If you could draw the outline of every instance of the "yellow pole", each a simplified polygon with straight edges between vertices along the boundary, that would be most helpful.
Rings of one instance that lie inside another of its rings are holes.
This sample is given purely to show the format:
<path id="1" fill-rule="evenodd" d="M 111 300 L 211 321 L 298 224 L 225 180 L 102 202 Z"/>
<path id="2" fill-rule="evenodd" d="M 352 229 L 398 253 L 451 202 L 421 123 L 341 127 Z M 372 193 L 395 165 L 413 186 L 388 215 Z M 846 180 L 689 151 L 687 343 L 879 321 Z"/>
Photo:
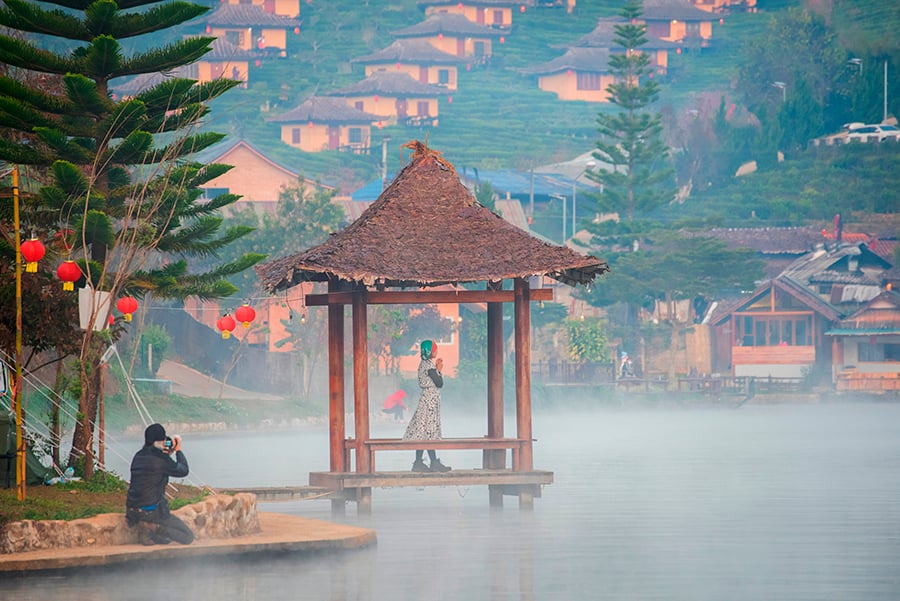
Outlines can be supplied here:
<path id="1" fill-rule="evenodd" d="M 19 174 L 18 167 L 14 165 L 12 173 L 15 247 L 16 309 L 16 356 L 15 360 L 16 366 L 15 385 L 13 399 L 16 423 L 16 442 L 17 456 L 16 471 L 17 497 L 19 501 L 24 501 L 26 494 L 26 442 L 23 436 L 23 416 L 22 397 L 23 383 L 22 364 L 23 360 L 22 343 L 22 266 L 19 203 Z"/>

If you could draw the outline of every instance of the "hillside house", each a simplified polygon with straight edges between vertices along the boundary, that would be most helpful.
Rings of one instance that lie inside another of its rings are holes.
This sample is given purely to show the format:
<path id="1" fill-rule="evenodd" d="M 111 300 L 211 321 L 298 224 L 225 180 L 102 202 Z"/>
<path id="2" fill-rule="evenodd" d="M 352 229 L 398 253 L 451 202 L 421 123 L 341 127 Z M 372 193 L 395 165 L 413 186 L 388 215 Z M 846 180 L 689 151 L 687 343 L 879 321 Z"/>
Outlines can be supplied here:
<path id="1" fill-rule="evenodd" d="M 240 200 L 233 206 L 239 209 L 249 205 L 260 211 L 274 212 L 280 194 L 283 188 L 297 185 L 302 179 L 297 171 L 275 161 L 247 141 L 242 139 L 235 142 L 226 140 L 197 154 L 196 160 L 205 164 L 214 163 L 232 165 L 232 169 L 201 186 L 205 191 L 205 195 L 211 198 L 223 193 L 240 194 Z M 307 178 L 302 180 L 308 194 L 313 194 L 317 186 L 326 189 L 334 189 Z"/>
<path id="2" fill-rule="evenodd" d="M 258 5 L 242 4 L 238 5 L 224 4 L 202 19 L 206 26 L 206 33 L 214 36 L 223 38 L 231 44 L 247 51 L 254 51 L 266 56 L 286 57 L 287 37 L 289 32 L 299 33 L 301 22 L 297 19 L 271 14 Z"/>
<path id="3" fill-rule="evenodd" d="M 426 16 L 443 13 L 461 15 L 473 23 L 501 29 L 509 30 L 512 25 L 512 17 L 514 12 L 524 12 L 528 7 L 534 7 L 534 0 L 522 0 L 515 2 L 507 0 L 465 0 L 461 2 L 457 0 L 419 0 L 418 5 L 425 10 Z"/>
<path id="4" fill-rule="evenodd" d="M 251 4 L 259 7 L 266 12 L 274 15 L 286 17 L 294 19 L 298 18 L 300 14 L 300 0 L 221 0 L 230 5 L 244 5 Z"/>
<path id="5" fill-rule="evenodd" d="M 375 71 L 364 80 L 343 88 L 329 92 L 329 96 L 343 98 L 348 105 L 365 112 L 382 115 L 399 124 L 418 126 L 424 125 L 437 126 L 439 111 L 438 97 L 447 91 L 439 86 L 419 82 L 406 73 L 393 71 Z"/>
<path id="6" fill-rule="evenodd" d="M 424 21 L 412 26 L 391 32 L 392 36 L 399 38 L 424 40 L 439 50 L 467 60 L 469 63 L 480 64 L 488 62 L 492 56 L 494 39 L 502 43 L 504 39 L 502 31 L 472 22 L 461 15 L 444 13 L 437 13 L 429 17 Z"/>
<path id="7" fill-rule="evenodd" d="M 213 42 L 211 51 L 205 54 L 195 62 L 183 68 L 184 76 L 197 80 L 200 84 L 220 78 L 230 79 L 243 82 L 239 87 L 247 89 L 249 78 L 249 64 L 257 58 L 255 53 L 241 48 L 232 44 L 223 37 L 219 37 Z"/>
<path id="8" fill-rule="evenodd" d="M 563 46 L 554 46 L 573 48 L 579 47 L 594 48 L 606 48 L 611 54 L 624 53 L 625 49 L 618 45 L 615 39 L 616 35 L 615 26 L 624 24 L 625 20 L 621 17 L 605 17 L 598 19 L 597 25 L 594 30 L 578 39 L 574 43 Z M 640 47 L 640 51 L 650 56 L 650 65 L 654 72 L 660 75 L 666 75 L 668 67 L 668 51 L 679 51 L 680 45 L 650 35 L 646 35 L 647 42 Z"/>
<path id="9" fill-rule="evenodd" d="M 713 36 L 712 25 L 715 18 L 711 13 L 695 7 L 690 0 L 644 0 L 642 18 L 646 25 L 648 35 L 667 41 L 679 43 L 690 46 L 706 47 Z"/>
<path id="10" fill-rule="evenodd" d="M 524 74 L 537 75 L 540 89 L 557 94 L 558 100 L 569 101 L 608 102 L 609 96 L 607 87 L 616 80 L 609 69 L 609 50 L 604 48 L 574 47 L 570 49 L 562 56 L 542 64 L 520 70 Z"/>
<path id="11" fill-rule="evenodd" d="M 347 105 L 343 99 L 335 97 L 319 97 L 313 96 L 306 99 L 301 105 L 280 115 L 269 117 L 267 121 L 281 124 L 281 139 L 284 143 L 308 152 L 317 152 L 333 150 L 358 154 L 369 154 L 370 149 L 372 124 L 382 124 L 387 117 L 368 113 Z"/>
<path id="12" fill-rule="evenodd" d="M 176 77 L 188 77 L 185 73 L 185 67 L 181 67 L 170 72 L 163 73 L 159 72 L 149 73 L 143 73 L 121 82 L 110 83 L 110 90 L 113 96 L 113 100 L 126 100 L 135 96 L 158 85 L 168 79 Z"/>
<path id="13" fill-rule="evenodd" d="M 369 76 L 378 71 L 393 71 L 407 74 L 419 82 L 441 86 L 450 91 L 457 90 L 458 72 L 457 65 L 461 60 L 458 56 L 439 50 L 425 40 L 409 39 L 400 39 L 393 42 L 390 46 L 369 55 L 353 59 L 349 62 L 365 65 L 365 75 Z"/>
<path id="14" fill-rule="evenodd" d="M 833 371 L 837 391 L 858 391 L 873 392 L 900 391 L 900 294 L 891 290 L 885 290 L 858 310 L 824 333 L 833 340 Z"/>
<path id="15" fill-rule="evenodd" d="M 726 13 L 738 10 L 749 12 L 756 12 L 757 0 L 691 0 L 694 6 L 702 10 L 713 13 Z"/>

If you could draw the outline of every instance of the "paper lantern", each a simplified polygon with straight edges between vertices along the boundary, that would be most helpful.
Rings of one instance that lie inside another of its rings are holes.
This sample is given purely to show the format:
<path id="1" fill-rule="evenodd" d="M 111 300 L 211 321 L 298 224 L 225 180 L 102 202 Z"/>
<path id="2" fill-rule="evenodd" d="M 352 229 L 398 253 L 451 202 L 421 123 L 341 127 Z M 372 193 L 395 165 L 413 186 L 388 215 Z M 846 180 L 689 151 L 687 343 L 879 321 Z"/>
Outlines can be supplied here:
<path id="1" fill-rule="evenodd" d="M 300 31 L 300 27 L 299 26 L 295 26 L 297 27 L 294 27 L 293 32 L 295 35 L 299 35 Z"/>
<path id="2" fill-rule="evenodd" d="M 244 328 L 249 328 L 252 321 L 255 319 L 256 315 L 255 311 L 249 304 L 244 304 L 235 311 L 235 317 L 237 321 L 241 322 Z"/>
<path id="3" fill-rule="evenodd" d="M 223 317 L 218 320 L 216 324 L 217 328 L 221 331 L 223 339 L 227 339 L 231 337 L 231 332 L 236 328 L 236 322 L 234 318 L 227 314 L 226 313 Z"/>
<path id="4" fill-rule="evenodd" d="M 20 249 L 21 254 L 26 262 L 26 272 L 33 273 L 37 272 L 38 262 L 44 257 L 45 249 L 42 243 L 36 238 L 32 237 L 21 244 Z"/>
<path id="5" fill-rule="evenodd" d="M 500 36 L 499 40 L 500 44 L 504 44 L 505 42 L 505 38 L 504 36 Z"/>
<path id="6" fill-rule="evenodd" d="M 130 296 L 119 298 L 116 305 L 118 309 L 124 316 L 124 320 L 128 322 L 132 321 L 132 314 L 137 310 L 138 306 L 137 300 Z"/>
<path id="7" fill-rule="evenodd" d="M 63 291 L 74 291 L 74 283 L 83 275 L 78 265 L 73 260 L 67 260 L 58 266 L 57 271 L 57 275 L 63 282 Z"/>
<path id="8" fill-rule="evenodd" d="M 521 13 L 525 13 L 526 11 L 526 7 L 525 5 L 521 5 L 520 7 L 520 11 Z"/>

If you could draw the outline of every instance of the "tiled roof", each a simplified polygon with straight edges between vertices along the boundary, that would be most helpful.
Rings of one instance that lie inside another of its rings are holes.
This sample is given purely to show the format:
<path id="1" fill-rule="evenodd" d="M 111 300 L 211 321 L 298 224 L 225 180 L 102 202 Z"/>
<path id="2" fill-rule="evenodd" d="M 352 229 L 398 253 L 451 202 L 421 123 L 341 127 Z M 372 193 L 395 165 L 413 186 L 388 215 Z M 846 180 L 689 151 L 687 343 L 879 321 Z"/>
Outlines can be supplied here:
<path id="1" fill-rule="evenodd" d="M 436 97 L 447 92 L 446 88 L 440 86 L 424 83 L 414 79 L 408 73 L 392 71 L 375 71 L 369 77 L 352 85 L 329 92 L 329 96 L 350 96 L 380 94 L 387 96 L 399 96 Z"/>
<path id="2" fill-rule="evenodd" d="M 172 71 L 163 73 L 159 72 L 140 74 L 124 82 L 110 86 L 110 89 L 115 93 L 122 96 L 134 96 L 159 84 L 168 79 L 178 77 L 183 77 L 183 67 Z"/>
<path id="3" fill-rule="evenodd" d="M 713 237 L 723 241 L 731 248 L 748 248 L 763 254 L 788 254 L 801 255 L 812 251 L 824 242 L 821 229 L 815 226 L 802 226 L 800 227 L 769 227 L 747 228 L 713 228 L 699 232 L 683 232 L 685 236 L 692 237 L 700 236 L 705 237 Z"/>
<path id="4" fill-rule="evenodd" d="M 231 43 L 222 37 L 217 37 L 213 43 L 211 51 L 201 57 L 200 61 L 223 61 L 239 59 L 249 59 L 255 57 L 254 53 L 243 49 Z"/>
<path id="5" fill-rule="evenodd" d="M 266 121 L 278 123 L 304 123 L 308 122 L 319 123 L 363 123 L 367 124 L 384 119 L 385 117 L 368 113 L 347 105 L 344 100 L 334 97 L 313 96 L 308 98 L 299 106 L 282 114 L 267 118 Z"/>
<path id="6" fill-rule="evenodd" d="M 834 328 L 827 331 L 825 335 L 871 335 L 900 334 L 900 294 L 892 291 L 883 291 L 864 306 L 843 320 Z"/>
<path id="7" fill-rule="evenodd" d="M 780 289 L 811 309 L 821 314 L 828 320 L 832 321 L 841 318 L 841 312 L 831 304 L 806 287 L 789 278 L 779 277 L 760 285 L 752 294 L 740 298 L 727 306 L 716 309 L 712 320 L 715 325 L 721 325 L 732 313 L 741 311 L 755 302 L 772 288 Z"/>
<path id="8" fill-rule="evenodd" d="M 284 28 L 292 28 L 301 26 L 301 20 L 272 14 L 265 11 L 258 5 L 244 4 L 237 5 L 227 4 L 222 4 L 208 16 L 201 17 L 199 21 L 215 26 L 262 26 Z"/>
<path id="9" fill-rule="evenodd" d="M 392 36 L 401 37 L 417 37 L 441 34 L 461 35 L 479 37 L 498 37 L 505 34 L 501 31 L 472 22 L 462 15 L 446 13 L 436 13 L 425 20 L 415 25 L 390 32 Z"/>
<path id="10" fill-rule="evenodd" d="M 531 7 L 535 6 L 535 0 L 465 0 L 461 2 L 458 0 L 418 0 L 417 5 L 421 8 L 444 6 L 454 6 L 458 4 L 463 4 L 469 6 L 509 7 L 518 9 L 521 6 Z"/>
<path id="11" fill-rule="evenodd" d="M 870 266 L 884 270 L 890 267 L 890 264 L 870 251 L 863 243 L 855 245 L 841 245 L 835 248 L 821 249 L 805 255 L 793 262 L 783 273 L 783 277 L 788 277 L 804 285 L 808 285 L 817 277 L 826 277 L 826 273 L 830 271 L 838 272 L 852 276 L 855 271 L 848 271 L 846 264 L 851 258 L 857 259 L 859 266 Z M 869 282 L 846 281 L 845 283 L 859 284 Z M 839 276 L 833 276 L 832 283 Z M 841 268 L 837 268 L 840 263 Z"/>
<path id="12" fill-rule="evenodd" d="M 714 18 L 711 13 L 695 7 L 689 0 L 643 0 L 643 7 L 642 18 L 648 21 L 669 20 L 698 21 L 712 21 Z"/>
<path id="13" fill-rule="evenodd" d="M 390 46 L 369 55 L 354 59 L 349 62 L 354 63 L 366 64 L 388 62 L 401 62 L 417 64 L 455 64 L 460 62 L 460 57 L 439 50 L 425 40 L 413 39 L 400 39 L 394 41 Z"/>
<path id="14" fill-rule="evenodd" d="M 618 50 L 625 51 L 617 43 L 615 39 L 616 35 L 615 26 L 625 24 L 625 19 L 621 17 L 600 18 L 594 30 L 578 39 L 573 43 L 561 45 L 554 45 L 554 47 L 594 47 L 607 48 L 614 52 Z M 678 48 L 678 44 L 652 36 L 646 35 L 647 41 L 640 49 L 652 50 Z"/>
<path id="15" fill-rule="evenodd" d="M 522 69 L 519 71 L 526 74 L 544 74 L 555 73 L 570 70 L 585 72 L 604 73 L 609 73 L 609 52 L 608 48 L 586 47 L 569 48 L 563 56 L 562 56 L 545 63 Z"/>
<path id="16" fill-rule="evenodd" d="M 265 288 L 272 292 L 306 281 L 340 280 L 389 287 L 418 287 L 469 282 L 481 282 L 544 275 L 572 285 L 589 283 L 608 270 L 607 263 L 595 257 L 541 241 L 501 218 L 476 202 L 471 192 L 461 183 L 454 167 L 436 152 L 415 141 L 405 145 L 414 149 L 410 162 L 367 210 L 355 221 L 319 246 L 257 266 L 256 270 Z"/>

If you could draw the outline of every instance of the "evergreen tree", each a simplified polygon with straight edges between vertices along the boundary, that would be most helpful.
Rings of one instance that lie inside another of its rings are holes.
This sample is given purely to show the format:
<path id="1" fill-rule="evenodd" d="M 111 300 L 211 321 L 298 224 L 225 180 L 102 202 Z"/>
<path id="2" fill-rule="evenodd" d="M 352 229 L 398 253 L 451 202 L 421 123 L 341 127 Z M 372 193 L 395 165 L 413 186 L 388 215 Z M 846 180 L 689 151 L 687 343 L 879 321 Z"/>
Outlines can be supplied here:
<path id="1" fill-rule="evenodd" d="M 659 86 L 652 78 L 649 55 L 639 49 L 647 42 L 645 25 L 640 22 L 642 11 L 640 2 L 630 0 L 621 11 L 626 23 L 615 26 L 615 41 L 625 52 L 610 54 L 609 67 L 616 80 L 607 87 L 610 102 L 622 109 L 614 114 L 600 114 L 598 118 L 600 137 L 593 157 L 611 166 L 609 170 L 589 171 L 586 176 L 603 185 L 604 190 L 600 197 L 600 210 L 625 212 L 629 221 L 633 220 L 636 211 L 645 212 L 672 199 L 674 192 L 674 173 L 668 162 L 668 150 L 662 139 L 661 115 L 644 110 L 658 98 Z"/>
<path id="2" fill-rule="evenodd" d="M 127 55 L 120 41 L 165 31 L 203 14 L 208 8 L 178 0 L 162 4 L 149 0 L 50 0 L 56 9 L 25 0 L 6 0 L 0 10 L 0 24 L 10 29 L 13 35 L 0 35 L 0 61 L 16 71 L 0 76 L 0 160 L 45 168 L 44 185 L 38 192 L 41 208 L 56 215 L 58 235 L 83 272 L 82 284 L 110 292 L 115 299 L 123 293 L 141 297 L 151 293 L 160 298 L 224 297 L 236 290 L 225 278 L 258 262 L 263 257 L 250 254 L 202 273 L 190 273 L 188 258 L 212 255 L 249 231 L 249 227 L 223 230 L 219 209 L 238 200 L 233 194 L 205 200 L 199 186 L 231 168 L 224 165 L 203 165 L 189 160 L 189 155 L 222 139 L 223 135 L 196 130 L 208 109 L 207 102 L 240 83 L 222 78 L 201 85 L 192 80 L 172 77 L 130 99 L 113 100 L 108 87 L 113 79 L 147 73 L 164 72 L 193 62 L 209 51 L 214 37 L 192 37 Z M 83 465 L 86 478 L 93 473 L 93 437 L 99 386 L 99 358 L 114 333 L 97 333 L 89 326 L 81 340 L 79 410 L 69 462 Z M 33 77 L 17 77 L 17 72 L 42 74 L 62 81 L 59 91 L 35 83 Z"/>

